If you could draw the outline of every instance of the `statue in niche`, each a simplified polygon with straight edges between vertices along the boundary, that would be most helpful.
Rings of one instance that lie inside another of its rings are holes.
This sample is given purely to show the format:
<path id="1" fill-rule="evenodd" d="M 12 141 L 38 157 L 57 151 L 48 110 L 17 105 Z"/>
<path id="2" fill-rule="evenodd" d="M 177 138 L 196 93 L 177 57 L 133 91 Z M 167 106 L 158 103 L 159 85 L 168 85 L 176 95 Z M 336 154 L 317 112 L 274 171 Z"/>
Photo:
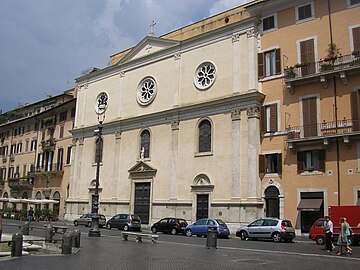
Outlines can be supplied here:
<path id="1" fill-rule="evenodd" d="M 142 147 L 140 153 L 140 158 L 143 159 L 144 159 L 144 154 L 145 150 L 144 147 Z"/>

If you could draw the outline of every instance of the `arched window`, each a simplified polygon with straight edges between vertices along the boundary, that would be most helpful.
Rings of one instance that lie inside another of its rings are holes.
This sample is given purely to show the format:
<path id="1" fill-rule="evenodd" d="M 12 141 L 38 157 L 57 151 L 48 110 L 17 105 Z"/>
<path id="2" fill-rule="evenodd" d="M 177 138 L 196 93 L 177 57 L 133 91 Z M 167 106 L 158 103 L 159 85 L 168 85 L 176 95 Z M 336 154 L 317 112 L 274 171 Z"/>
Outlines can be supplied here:
<path id="1" fill-rule="evenodd" d="M 53 195 L 53 200 L 59 201 L 59 203 L 55 204 L 53 204 L 53 209 L 57 214 L 58 215 L 59 215 L 60 203 L 60 194 L 57 190 Z"/>
<path id="2" fill-rule="evenodd" d="M 37 200 L 41 200 L 42 198 L 41 192 L 39 190 L 36 194 L 36 196 L 35 196 Z M 35 204 L 35 210 L 40 210 L 41 208 L 41 204 Z"/>
<path id="3" fill-rule="evenodd" d="M 96 142 L 95 149 L 95 163 L 100 162 L 102 162 L 103 154 L 103 139 L 101 138 L 97 138 L 95 144 Z"/>
<path id="4" fill-rule="evenodd" d="M 274 186 L 269 186 L 265 191 L 266 211 L 266 216 L 269 217 L 273 217 L 278 218 L 280 217 L 279 212 L 279 190 Z"/>
<path id="5" fill-rule="evenodd" d="M 209 120 L 203 120 L 199 125 L 199 148 L 199 152 L 210 152 L 211 150 L 211 124 Z"/>
<path id="6" fill-rule="evenodd" d="M 141 134 L 141 144 L 140 148 L 141 158 L 149 158 L 150 156 L 150 134 L 149 130 L 144 130 Z"/>

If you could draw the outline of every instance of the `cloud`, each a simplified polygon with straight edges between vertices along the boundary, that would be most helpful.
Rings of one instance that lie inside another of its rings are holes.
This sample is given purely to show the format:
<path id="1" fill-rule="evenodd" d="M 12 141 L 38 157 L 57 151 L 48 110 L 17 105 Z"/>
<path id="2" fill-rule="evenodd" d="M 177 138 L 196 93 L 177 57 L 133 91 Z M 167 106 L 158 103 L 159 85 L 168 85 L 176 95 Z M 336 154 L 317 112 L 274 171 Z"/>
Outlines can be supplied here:
<path id="1" fill-rule="evenodd" d="M 93 66 L 101 68 L 107 66 L 111 55 L 134 46 L 150 32 L 150 22 L 156 21 L 155 34 L 159 36 L 233 7 L 244 2 L 231 0 L 184 0 L 180 1 L 158 0 L 55 0 L 39 0 L 35 1 L 13 0 L 0 0 L 0 91 L 2 95 L 0 102 L 0 108 L 3 112 L 16 108 L 20 104 L 36 102 L 45 98 L 45 94 L 56 95 L 74 86 L 74 79 L 80 76 L 82 70 Z"/>

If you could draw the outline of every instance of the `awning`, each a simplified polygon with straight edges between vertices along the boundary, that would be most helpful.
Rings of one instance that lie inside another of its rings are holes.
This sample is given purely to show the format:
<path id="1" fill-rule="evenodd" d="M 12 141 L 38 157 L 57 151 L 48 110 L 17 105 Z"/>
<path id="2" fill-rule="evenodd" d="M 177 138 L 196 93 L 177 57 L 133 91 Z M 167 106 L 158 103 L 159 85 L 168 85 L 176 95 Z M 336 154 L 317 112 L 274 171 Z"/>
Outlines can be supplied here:
<path id="1" fill-rule="evenodd" d="M 323 201 L 323 199 L 301 199 L 301 200 L 297 208 L 298 211 L 319 211 Z"/>
<path id="2" fill-rule="evenodd" d="M 0 198 L 0 202 L 18 203 L 22 203 L 39 204 L 48 204 L 52 203 L 56 204 L 60 202 L 56 200 L 44 199 L 40 200 L 32 199 L 26 199 L 8 198 Z"/>

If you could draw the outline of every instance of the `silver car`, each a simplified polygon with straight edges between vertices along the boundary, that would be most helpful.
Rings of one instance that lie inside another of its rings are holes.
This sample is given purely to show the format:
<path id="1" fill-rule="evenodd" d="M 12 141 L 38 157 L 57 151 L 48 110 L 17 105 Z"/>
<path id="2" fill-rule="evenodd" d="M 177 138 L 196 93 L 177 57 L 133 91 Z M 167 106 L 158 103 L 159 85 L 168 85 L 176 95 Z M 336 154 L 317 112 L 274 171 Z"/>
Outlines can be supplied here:
<path id="1" fill-rule="evenodd" d="M 295 230 L 292 225 L 290 220 L 274 218 L 260 218 L 245 226 L 239 228 L 236 233 L 236 236 L 239 237 L 243 240 L 250 238 L 255 239 L 260 238 L 264 238 L 273 239 L 274 242 L 280 242 L 283 240 L 286 242 L 291 242 L 295 237 Z"/>
<path id="2" fill-rule="evenodd" d="M 74 225 L 76 226 L 80 225 L 84 225 L 90 227 L 91 227 L 92 219 L 92 214 L 90 213 L 86 214 L 85 214 L 74 220 Z M 104 227 L 106 223 L 106 219 L 104 215 L 100 214 L 99 215 L 99 227 Z"/>

